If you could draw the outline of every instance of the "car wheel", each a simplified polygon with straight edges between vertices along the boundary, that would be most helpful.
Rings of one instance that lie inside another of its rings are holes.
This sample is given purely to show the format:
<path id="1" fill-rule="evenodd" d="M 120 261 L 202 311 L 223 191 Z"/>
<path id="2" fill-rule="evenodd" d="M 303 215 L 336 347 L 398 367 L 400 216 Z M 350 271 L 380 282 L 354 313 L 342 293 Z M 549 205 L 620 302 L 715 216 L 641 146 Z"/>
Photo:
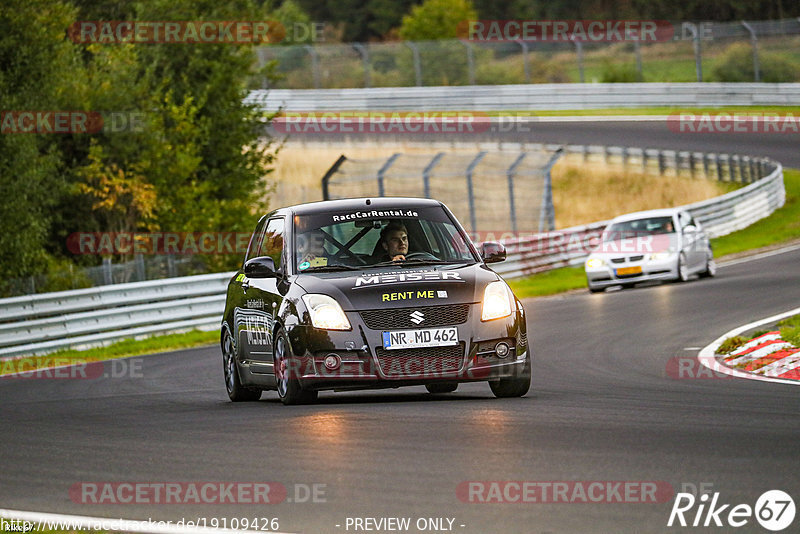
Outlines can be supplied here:
<path id="1" fill-rule="evenodd" d="M 281 327 L 276 333 L 274 340 L 273 354 L 274 370 L 278 395 L 281 401 L 285 405 L 306 404 L 315 402 L 319 393 L 316 391 L 302 390 L 298 379 L 292 376 L 294 372 L 293 357 L 286 333 Z"/>
<path id="2" fill-rule="evenodd" d="M 716 275 L 716 271 L 717 267 L 711 251 L 709 251 L 707 257 L 706 265 L 705 270 L 700 273 L 700 277 L 707 278 L 713 277 Z"/>
<path id="3" fill-rule="evenodd" d="M 686 258 L 684 253 L 681 253 L 678 260 L 678 275 L 677 282 L 687 282 L 689 278 L 689 274 L 688 267 L 686 263 Z"/>
<path id="4" fill-rule="evenodd" d="M 441 382 L 437 383 L 427 384 L 425 386 L 428 392 L 432 394 L 441 394 L 455 392 L 458 386 L 458 383 L 450 382 Z"/>
<path id="5" fill-rule="evenodd" d="M 531 382 L 531 361 L 529 356 L 525 362 L 523 370 L 521 375 L 489 382 L 491 390 L 495 396 L 499 398 L 520 397 L 524 395 L 529 391 Z"/>
<path id="6" fill-rule="evenodd" d="M 236 362 L 234 345 L 229 331 L 225 327 L 222 339 L 221 346 L 223 357 L 223 367 L 226 389 L 230 400 L 234 402 L 255 401 L 259 400 L 262 392 L 260 389 L 244 387 L 241 383 Z"/>

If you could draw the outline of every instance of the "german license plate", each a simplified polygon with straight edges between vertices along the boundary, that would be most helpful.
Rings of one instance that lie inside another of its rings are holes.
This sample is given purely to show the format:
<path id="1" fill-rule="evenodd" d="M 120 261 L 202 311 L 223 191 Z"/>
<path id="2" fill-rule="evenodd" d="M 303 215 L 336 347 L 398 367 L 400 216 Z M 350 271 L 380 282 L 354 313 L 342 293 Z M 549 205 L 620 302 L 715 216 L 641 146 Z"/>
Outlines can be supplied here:
<path id="1" fill-rule="evenodd" d="M 616 270 L 617 276 L 626 276 L 640 274 L 642 273 L 642 266 L 634 266 L 628 267 L 620 268 Z"/>
<path id="2" fill-rule="evenodd" d="M 434 347 L 458 345 L 458 334 L 457 327 L 446 327 L 444 328 L 434 328 L 410 330 L 383 332 L 383 348 L 389 350 L 400 349 Z"/>

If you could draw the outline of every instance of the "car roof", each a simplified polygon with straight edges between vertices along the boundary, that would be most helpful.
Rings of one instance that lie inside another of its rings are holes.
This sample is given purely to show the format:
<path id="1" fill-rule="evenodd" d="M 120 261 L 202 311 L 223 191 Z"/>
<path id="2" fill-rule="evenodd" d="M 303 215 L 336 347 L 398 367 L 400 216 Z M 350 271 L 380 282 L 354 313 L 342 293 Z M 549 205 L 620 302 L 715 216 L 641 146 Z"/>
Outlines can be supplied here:
<path id="1" fill-rule="evenodd" d="M 407 197 L 365 197 L 361 198 L 353 198 L 314 202 L 296 205 L 283 208 L 277 211 L 282 211 L 286 210 L 298 215 L 310 215 L 332 211 L 369 210 L 373 209 L 377 210 L 393 208 L 418 208 L 438 206 L 442 203 L 431 199 Z"/>
<path id="2" fill-rule="evenodd" d="M 625 214 L 614 218 L 611 222 L 612 223 L 635 220 L 653 217 L 671 217 L 680 212 L 686 211 L 681 208 L 667 208 L 661 209 L 649 210 Z"/>

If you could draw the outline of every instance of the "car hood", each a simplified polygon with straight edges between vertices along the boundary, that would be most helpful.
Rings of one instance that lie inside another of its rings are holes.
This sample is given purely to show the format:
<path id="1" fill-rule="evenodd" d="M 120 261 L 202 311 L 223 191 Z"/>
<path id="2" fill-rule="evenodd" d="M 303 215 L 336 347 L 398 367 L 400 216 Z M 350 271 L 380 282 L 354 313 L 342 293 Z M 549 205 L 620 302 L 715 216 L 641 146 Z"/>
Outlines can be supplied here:
<path id="1" fill-rule="evenodd" d="M 396 307 L 400 308 L 478 302 L 482 300 L 484 288 L 489 283 L 499 279 L 498 275 L 483 264 L 463 265 L 447 265 L 391 266 L 353 271 L 326 273 L 304 273 L 299 275 L 296 282 L 308 293 L 321 293 L 335 298 L 345 311 Z"/>

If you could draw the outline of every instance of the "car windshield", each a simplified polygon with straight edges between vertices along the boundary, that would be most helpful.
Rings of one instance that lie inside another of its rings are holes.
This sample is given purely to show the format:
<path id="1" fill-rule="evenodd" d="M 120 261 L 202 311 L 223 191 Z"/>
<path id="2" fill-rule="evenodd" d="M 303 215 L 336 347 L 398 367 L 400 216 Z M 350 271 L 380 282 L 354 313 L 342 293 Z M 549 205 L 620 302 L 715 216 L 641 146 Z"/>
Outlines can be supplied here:
<path id="1" fill-rule="evenodd" d="M 645 236 L 674 233 L 674 225 L 672 217 L 666 216 L 660 217 L 652 217 L 614 223 L 604 232 L 603 241 L 608 242 Z"/>
<path id="2" fill-rule="evenodd" d="M 460 263 L 477 261 L 464 235 L 441 206 L 428 206 L 420 208 L 368 209 L 344 212 L 335 211 L 295 216 L 294 260 L 296 272 L 344 270 L 369 268 L 388 264 L 407 265 Z"/>

